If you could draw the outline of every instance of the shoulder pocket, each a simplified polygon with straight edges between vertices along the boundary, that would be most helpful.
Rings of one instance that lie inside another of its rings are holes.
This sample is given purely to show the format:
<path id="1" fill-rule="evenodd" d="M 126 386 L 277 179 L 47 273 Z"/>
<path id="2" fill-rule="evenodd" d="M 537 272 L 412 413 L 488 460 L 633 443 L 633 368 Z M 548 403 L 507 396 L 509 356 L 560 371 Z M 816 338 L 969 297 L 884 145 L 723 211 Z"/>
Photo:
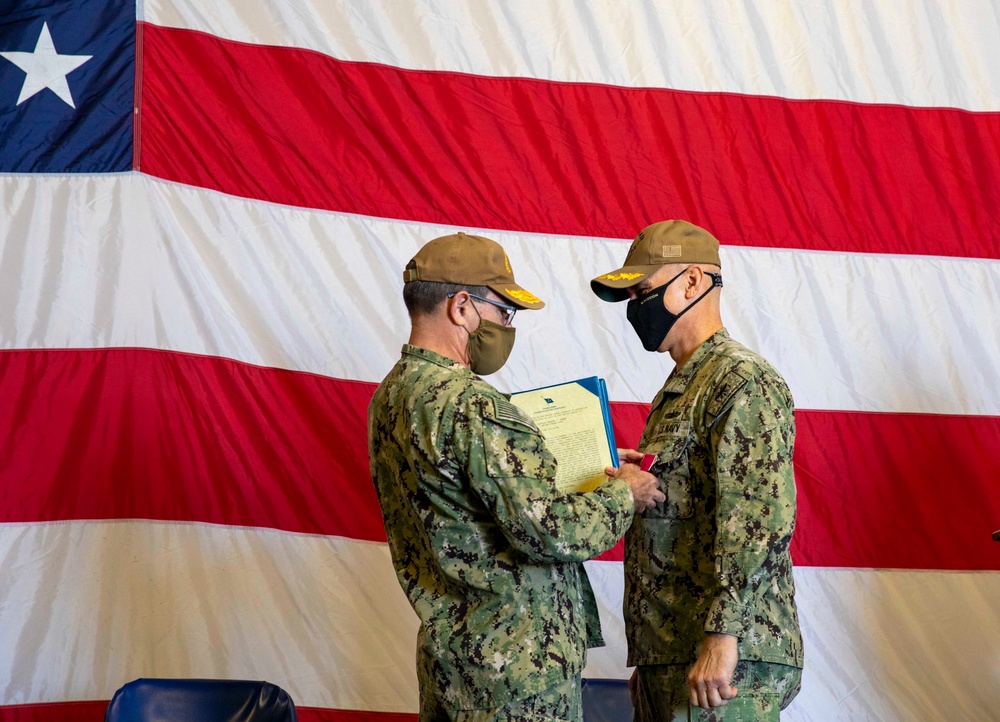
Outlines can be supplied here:
<path id="1" fill-rule="evenodd" d="M 543 437 L 526 414 L 520 418 L 504 417 L 485 418 L 483 425 L 483 448 L 487 475 L 495 479 L 515 477 L 554 477 L 555 463 L 551 453 L 547 450 Z"/>
<path id="2" fill-rule="evenodd" d="M 643 516 L 650 518 L 679 519 L 690 518 L 693 514 L 693 507 L 689 460 L 689 448 L 691 444 L 692 434 L 689 422 L 684 421 L 670 424 L 645 447 L 645 453 L 656 455 L 656 459 L 649 471 L 659 478 L 660 490 L 667 496 L 665 501 L 644 512 Z"/>
<path id="3" fill-rule="evenodd" d="M 527 413 L 512 403 L 502 398 L 495 398 L 493 401 L 493 414 L 492 419 L 502 425 L 515 429 L 521 429 L 526 428 L 535 433 L 541 433 L 534 422 Z"/>
<path id="4" fill-rule="evenodd" d="M 750 374 L 745 370 L 737 367 L 728 372 L 714 391 L 711 399 L 706 410 L 709 417 L 714 420 L 720 415 L 736 396 L 750 381 Z"/>

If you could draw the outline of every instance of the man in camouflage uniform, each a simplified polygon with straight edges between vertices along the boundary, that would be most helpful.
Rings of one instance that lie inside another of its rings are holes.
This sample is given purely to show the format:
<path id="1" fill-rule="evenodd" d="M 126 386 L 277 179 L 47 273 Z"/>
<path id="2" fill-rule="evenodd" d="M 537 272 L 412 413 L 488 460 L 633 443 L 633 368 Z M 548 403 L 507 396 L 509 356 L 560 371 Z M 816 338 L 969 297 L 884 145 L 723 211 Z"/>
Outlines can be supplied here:
<path id="1" fill-rule="evenodd" d="M 623 267 L 592 280 L 592 290 L 605 301 L 629 300 L 627 315 L 647 351 L 669 352 L 676 366 L 655 398 L 637 451 L 627 451 L 622 468 L 608 472 L 623 480 L 650 476 L 636 464 L 649 463 L 667 500 L 637 516 L 625 539 L 625 611 L 629 664 L 638 666 L 630 682 L 637 722 L 695 720 L 776 720 L 799 690 L 803 657 L 789 550 L 795 519 L 795 490 L 792 461 L 794 434 L 794 403 L 784 380 L 767 361 L 730 338 L 722 324 L 718 302 L 722 283 L 718 241 L 706 231 L 685 221 L 666 221 L 646 227 L 633 242 Z"/>
<path id="2" fill-rule="evenodd" d="M 489 374 L 501 368 L 513 344 L 514 330 L 510 324 L 517 309 L 539 309 L 545 304 L 516 284 L 505 252 L 493 240 L 459 233 L 430 241 L 415 255 L 404 272 L 404 298 L 411 320 L 411 335 L 399 361 L 377 389 L 369 408 L 369 456 L 397 578 L 421 621 L 416 648 L 421 720 L 568 720 L 581 721 L 580 675 L 588 647 L 602 644 L 594 597 L 581 562 L 609 549 L 627 529 L 635 513 L 664 498 L 654 480 L 615 480 L 589 493 L 561 495 L 554 487 L 555 461 L 533 421 L 476 373 Z"/>

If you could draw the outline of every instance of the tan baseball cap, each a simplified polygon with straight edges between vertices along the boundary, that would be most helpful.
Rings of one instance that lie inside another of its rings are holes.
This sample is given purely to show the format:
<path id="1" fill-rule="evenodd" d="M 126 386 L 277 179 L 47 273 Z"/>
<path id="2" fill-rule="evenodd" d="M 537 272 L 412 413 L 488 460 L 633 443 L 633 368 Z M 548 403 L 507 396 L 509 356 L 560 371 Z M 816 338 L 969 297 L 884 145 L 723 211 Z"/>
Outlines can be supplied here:
<path id="1" fill-rule="evenodd" d="M 403 274 L 404 282 L 416 280 L 474 286 L 486 286 L 518 308 L 536 310 L 545 307 L 543 301 L 516 283 L 508 258 L 503 248 L 496 242 L 488 238 L 460 232 L 433 239 L 425 244 L 408 264 Z"/>
<path id="2" fill-rule="evenodd" d="M 718 240 L 706 230 L 684 220 L 668 220 L 649 225 L 638 234 L 632 244 L 622 267 L 594 278 L 590 283 L 595 294 L 603 300 L 613 302 L 624 300 L 628 297 L 627 289 L 634 286 L 666 264 L 681 263 L 700 263 L 721 266 Z"/>

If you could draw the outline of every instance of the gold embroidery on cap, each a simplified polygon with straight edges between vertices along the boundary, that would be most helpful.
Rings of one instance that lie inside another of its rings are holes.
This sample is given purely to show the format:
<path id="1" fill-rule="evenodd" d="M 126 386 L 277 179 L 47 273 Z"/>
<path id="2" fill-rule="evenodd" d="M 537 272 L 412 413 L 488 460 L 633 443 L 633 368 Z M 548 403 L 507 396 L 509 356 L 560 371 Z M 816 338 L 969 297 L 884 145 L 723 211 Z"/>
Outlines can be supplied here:
<path id="1" fill-rule="evenodd" d="M 507 256 L 505 252 L 504 254 L 505 267 L 507 272 L 508 273 L 512 273 L 512 270 Z"/>
<path id="2" fill-rule="evenodd" d="M 682 247 L 679 245 L 666 245 L 662 247 L 662 255 L 664 258 L 673 257 L 677 257 L 682 255 Z"/>
<path id="3" fill-rule="evenodd" d="M 536 303 L 540 301 L 540 299 L 528 291 L 521 289 L 506 289 L 506 294 L 521 302 L 528 303 Z"/>
<path id="4" fill-rule="evenodd" d="M 641 277 L 646 274 L 640 273 L 632 273 L 625 272 L 621 273 L 610 273 L 599 276 L 598 278 L 612 281 L 631 280 Z"/>

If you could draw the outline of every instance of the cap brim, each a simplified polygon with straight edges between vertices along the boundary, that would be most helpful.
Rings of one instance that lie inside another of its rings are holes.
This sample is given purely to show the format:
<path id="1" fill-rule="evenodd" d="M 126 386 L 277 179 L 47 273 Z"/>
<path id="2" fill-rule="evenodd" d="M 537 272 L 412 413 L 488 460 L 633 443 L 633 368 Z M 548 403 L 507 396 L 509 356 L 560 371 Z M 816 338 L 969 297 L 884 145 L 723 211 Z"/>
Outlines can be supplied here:
<path id="1" fill-rule="evenodd" d="M 591 280 L 590 284 L 593 291 L 598 297 L 607 302 L 619 302 L 628 298 L 628 289 L 638 284 L 662 266 L 626 266 L 601 275 Z"/>
<path id="2" fill-rule="evenodd" d="M 519 309 L 537 310 L 542 308 L 546 305 L 542 300 L 530 292 L 516 284 L 500 284 L 494 285 L 490 284 L 489 288 L 515 306 Z"/>

